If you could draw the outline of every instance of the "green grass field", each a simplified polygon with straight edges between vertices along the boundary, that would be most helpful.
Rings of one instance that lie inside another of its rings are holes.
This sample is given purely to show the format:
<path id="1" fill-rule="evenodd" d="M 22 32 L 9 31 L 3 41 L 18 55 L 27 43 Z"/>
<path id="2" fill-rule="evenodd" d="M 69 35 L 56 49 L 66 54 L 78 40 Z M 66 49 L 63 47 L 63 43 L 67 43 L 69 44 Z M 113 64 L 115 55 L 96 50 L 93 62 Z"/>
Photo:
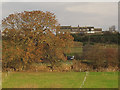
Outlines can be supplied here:
<path id="1" fill-rule="evenodd" d="M 81 85 L 84 79 L 86 73 L 84 72 L 23 72 L 25 73 L 21 72 L 14 72 L 12 73 L 11 73 L 7 76 L 5 78 L 6 73 L 3 73 L 3 77 L 1 78 L 3 78 L 2 87 L 5 88 L 80 88 Z M 117 88 L 118 86 L 118 72 L 89 72 L 89 73 L 86 79 L 84 86 L 81 88 Z"/>

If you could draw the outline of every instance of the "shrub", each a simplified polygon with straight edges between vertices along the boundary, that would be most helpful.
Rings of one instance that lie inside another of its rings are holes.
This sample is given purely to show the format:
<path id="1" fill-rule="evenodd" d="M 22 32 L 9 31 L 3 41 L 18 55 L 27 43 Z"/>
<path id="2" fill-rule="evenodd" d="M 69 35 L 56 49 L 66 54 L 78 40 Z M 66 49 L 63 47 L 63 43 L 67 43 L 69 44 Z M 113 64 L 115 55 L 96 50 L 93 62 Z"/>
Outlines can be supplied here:
<path id="1" fill-rule="evenodd" d="M 118 49 L 114 48 L 108 48 L 98 45 L 93 45 L 95 46 L 89 45 L 87 45 L 83 47 L 83 51 L 82 56 L 83 59 L 86 59 L 92 62 L 91 64 L 92 64 L 94 69 L 98 68 L 99 67 L 108 67 L 110 64 L 110 66 L 114 66 L 118 65 Z"/>
<path id="2" fill-rule="evenodd" d="M 83 63 L 79 60 L 73 60 L 73 64 L 72 67 L 73 71 L 81 72 L 90 71 L 91 71 L 91 67 L 86 64 Z"/>

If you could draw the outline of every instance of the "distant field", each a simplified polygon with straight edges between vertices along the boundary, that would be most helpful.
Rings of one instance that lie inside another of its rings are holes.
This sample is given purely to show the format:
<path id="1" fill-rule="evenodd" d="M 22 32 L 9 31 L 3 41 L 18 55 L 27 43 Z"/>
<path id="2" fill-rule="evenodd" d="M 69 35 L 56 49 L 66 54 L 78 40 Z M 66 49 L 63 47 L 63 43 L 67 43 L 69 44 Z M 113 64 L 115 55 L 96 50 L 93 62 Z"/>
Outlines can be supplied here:
<path id="1" fill-rule="evenodd" d="M 74 47 L 71 48 L 71 52 L 69 53 L 66 54 L 68 55 L 72 55 L 70 56 L 77 54 L 75 53 L 80 54 L 82 53 L 82 46 L 83 46 L 81 42 L 74 42 Z"/>
<path id="2" fill-rule="evenodd" d="M 15 73 L 10 73 L 9 75 L 5 77 L 6 73 L 3 73 L 3 78 L 2 87 L 5 88 L 80 88 L 81 85 L 83 81 L 84 77 L 86 73 L 84 72 L 24 72 L 26 73 L 20 72 L 13 72 Z M 84 86 L 81 88 L 117 88 L 118 86 L 118 73 L 116 72 L 89 72 L 89 73 L 85 82 Z"/>

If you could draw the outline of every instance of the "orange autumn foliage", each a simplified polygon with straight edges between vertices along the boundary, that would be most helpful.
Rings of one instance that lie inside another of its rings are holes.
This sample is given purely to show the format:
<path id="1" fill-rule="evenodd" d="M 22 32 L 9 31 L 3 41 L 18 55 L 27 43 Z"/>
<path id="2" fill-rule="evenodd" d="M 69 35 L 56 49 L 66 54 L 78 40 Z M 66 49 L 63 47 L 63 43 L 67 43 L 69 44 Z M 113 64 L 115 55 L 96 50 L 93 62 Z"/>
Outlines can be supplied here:
<path id="1" fill-rule="evenodd" d="M 10 68 L 14 69 L 15 70 L 22 70 L 26 68 L 29 65 L 34 62 L 41 62 L 41 60 L 51 62 L 49 63 L 53 66 L 60 60 L 66 60 L 65 56 L 64 55 L 65 52 L 69 52 L 71 47 L 73 46 L 73 37 L 68 33 L 63 34 L 59 33 L 56 32 L 60 30 L 60 27 L 57 21 L 56 17 L 53 13 L 40 11 L 24 11 L 24 12 L 12 14 L 2 20 L 2 27 L 3 31 L 2 35 L 3 43 L 3 53 L 2 55 L 3 69 Z"/>

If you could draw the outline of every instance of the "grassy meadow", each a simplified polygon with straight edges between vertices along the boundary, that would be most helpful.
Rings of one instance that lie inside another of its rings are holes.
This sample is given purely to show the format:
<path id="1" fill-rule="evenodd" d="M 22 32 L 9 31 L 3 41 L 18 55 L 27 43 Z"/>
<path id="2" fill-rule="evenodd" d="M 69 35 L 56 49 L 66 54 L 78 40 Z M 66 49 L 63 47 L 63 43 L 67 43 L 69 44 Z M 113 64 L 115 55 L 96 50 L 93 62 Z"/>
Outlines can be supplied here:
<path id="1" fill-rule="evenodd" d="M 11 72 L 13 73 L 9 73 L 7 77 L 6 75 L 5 77 L 6 73 L 1 74 L 3 75 L 2 79 L 3 77 L 2 87 L 5 88 L 80 88 L 81 85 L 84 79 L 86 73 L 84 72 Z M 86 79 L 85 83 L 82 88 L 117 88 L 118 86 L 118 72 L 89 72 L 89 73 Z"/>

